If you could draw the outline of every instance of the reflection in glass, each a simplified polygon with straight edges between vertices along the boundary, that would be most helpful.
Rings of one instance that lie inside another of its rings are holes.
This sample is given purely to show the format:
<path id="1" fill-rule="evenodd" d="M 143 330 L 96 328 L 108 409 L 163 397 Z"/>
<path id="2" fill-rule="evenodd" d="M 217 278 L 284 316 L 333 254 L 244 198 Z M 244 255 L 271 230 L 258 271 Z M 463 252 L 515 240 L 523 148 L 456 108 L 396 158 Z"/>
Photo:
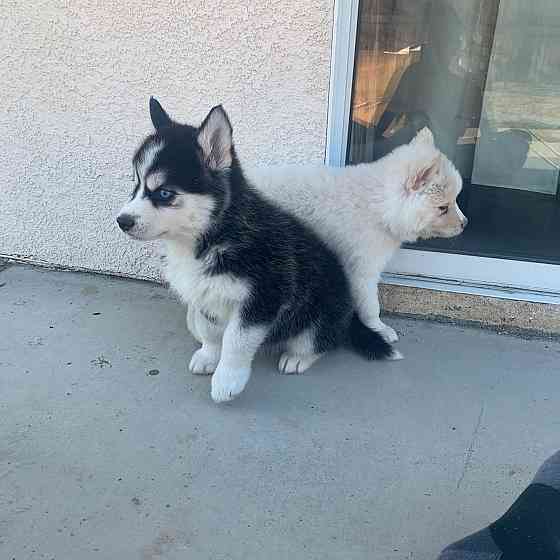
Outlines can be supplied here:
<path id="1" fill-rule="evenodd" d="M 460 239 L 423 241 L 422 248 L 560 263 L 560 227 L 558 193 L 560 158 L 560 2 L 550 0 L 528 3 L 522 0 L 361 0 L 360 7 L 348 156 L 350 164 L 378 159 L 400 144 L 408 142 L 423 125 L 431 127 L 439 147 L 457 164 L 466 183 L 461 203 L 472 223 Z"/>

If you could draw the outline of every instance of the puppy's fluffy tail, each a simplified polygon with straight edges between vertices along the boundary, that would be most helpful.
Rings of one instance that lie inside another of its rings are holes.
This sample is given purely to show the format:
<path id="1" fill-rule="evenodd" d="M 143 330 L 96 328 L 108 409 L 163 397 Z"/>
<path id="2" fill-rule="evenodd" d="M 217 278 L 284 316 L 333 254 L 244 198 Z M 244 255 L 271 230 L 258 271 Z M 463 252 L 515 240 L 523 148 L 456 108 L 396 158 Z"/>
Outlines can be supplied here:
<path id="1" fill-rule="evenodd" d="M 348 334 L 349 346 L 359 354 L 368 360 L 377 360 L 382 359 L 395 360 L 402 359 L 402 355 L 389 343 L 383 338 L 381 334 L 369 328 L 360 320 L 358 316 L 354 312 L 349 328 Z"/>

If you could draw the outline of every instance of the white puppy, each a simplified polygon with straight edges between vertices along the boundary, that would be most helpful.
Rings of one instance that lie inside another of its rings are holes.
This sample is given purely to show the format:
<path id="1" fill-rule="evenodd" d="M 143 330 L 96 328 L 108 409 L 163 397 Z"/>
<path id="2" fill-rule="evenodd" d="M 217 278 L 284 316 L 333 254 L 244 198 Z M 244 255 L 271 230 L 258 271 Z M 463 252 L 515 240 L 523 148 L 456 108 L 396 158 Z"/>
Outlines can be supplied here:
<path id="1" fill-rule="evenodd" d="M 452 237 L 461 233 L 468 222 L 458 206 L 456 199 L 462 188 L 462 177 L 446 156 L 435 147 L 432 133 L 426 127 L 408 144 L 400 147 L 376 162 L 341 168 L 331 168 L 324 166 L 294 166 L 246 169 L 246 176 L 260 192 L 307 223 L 336 253 L 342 262 L 351 285 L 354 304 L 363 323 L 384 336 L 387 341 L 393 342 L 398 339 L 397 333 L 379 319 L 380 309 L 377 289 L 381 273 L 390 259 L 403 242 L 413 242 L 421 238 Z M 187 323 L 193 335 L 198 336 L 194 310 L 189 309 Z"/>

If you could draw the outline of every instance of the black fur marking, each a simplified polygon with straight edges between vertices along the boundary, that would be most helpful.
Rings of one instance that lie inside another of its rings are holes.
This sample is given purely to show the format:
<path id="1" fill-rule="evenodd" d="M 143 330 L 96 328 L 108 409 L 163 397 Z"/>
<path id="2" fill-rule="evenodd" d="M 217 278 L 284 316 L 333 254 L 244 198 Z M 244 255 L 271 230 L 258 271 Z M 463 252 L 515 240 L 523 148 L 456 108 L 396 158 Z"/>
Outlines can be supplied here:
<path id="1" fill-rule="evenodd" d="M 130 197 L 131 200 L 133 200 L 136 196 L 139 190 L 140 186 L 140 185 L 138 182 L 134 187 Z"/>
<path id="2" fill-rule="evenodd" d="M 197 141 L 198 132 L 196 128 L 186 125 L 174 125 L 160 130 L 146 138 L 136 153 L 133 159 L 134 166 L 138 168 L 144 159 L 144 155 L 155 145 L 161 144 L 161 148 L 155 155 L 149 169 L 145 172 L 146 176 L 159 170 L 164 170 L 166 174 L 166 184 L 173 185 L 174 190 L 179 190 L 194 194 L 209 194 L 218 198 L 222 196 L 225 188 L 218 179 L 220 174 L 204 167 L 202 161 L 202 154 Z"/>
<path id="3" fill-rule="evenodd" d="M 393 356 L 394 351 L 390 343 L 387 342 L 376 333 L 363 324 L 363 323 L 355 313 L 352 318 L 348 334 L 350 346 L 356 350 L 362 356 L 369 360 L 385 359 Z"/>
<path id="4" fill-rule="evenodd" d="M 134 187 L 129 200 L 133 200 L 136 196 L 140 188 L 140 180 L 136 166 L 135 165 L 133 169 L 134 175 Z"/>
<path id="5" fill-rule="evenodd" d="M 231 130 L 225 132 L 231 165 L 227 170 L 210 168 L 207 163 L 216 153 L 204 153 L 198 141 L 200 129 L 175 123 L 169 119 L 169 123 L 145 140 L 135 156 L 135 162 L 141 161 L 145 150 L 155 142 L 162 146 L 155 156 L 150 172 L 164 171 L 168 182 L 177 191 L 211 196 L 215 202 L 213 217 L 210 227 L 197 240 L 194 257 L 207 260 L 207 275 L 226 275 L 247 281 L 251 291 L 241 309 L 242 320 L 246 326 L 268 326 L 267 343 L 283 342 L 309 329 L 314 333 L 314 352 L 323 353 L 349 341 L 359 353 L 369 359 L 389 356 L 393 349 L 378 333 L 356 324 L 349 285 L 342 266 L 335 254 L 303 223 L 261 196 L 245 179 L 233 146 L 229 142 Z M 161 124 L 161 115 L 156 107 L 155 124 Z M 224 137 L 215 139 L 223 149 Z M 226 114 L 225 126 L 231 126 Z"/>

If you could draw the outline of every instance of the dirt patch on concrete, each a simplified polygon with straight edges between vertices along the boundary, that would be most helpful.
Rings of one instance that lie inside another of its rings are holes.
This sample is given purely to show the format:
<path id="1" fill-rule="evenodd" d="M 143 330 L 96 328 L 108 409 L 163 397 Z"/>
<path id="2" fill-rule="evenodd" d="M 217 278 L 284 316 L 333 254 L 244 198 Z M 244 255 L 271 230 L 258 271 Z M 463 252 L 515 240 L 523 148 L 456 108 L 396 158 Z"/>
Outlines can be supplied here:
<path id="1" fill-rule="evenodd" d="M 512 334 L 529 338 L 547 336 L 553 338 L 560 338 L 560 306 L 556 305 L 493 298 L 484 296 L 463 294 L 392 285 L 380 285 L 380 296 L 382 307 L 385 313 L 412 318 L 419 318 L 464 325 L 488 328 L 496 332 Z"/>

